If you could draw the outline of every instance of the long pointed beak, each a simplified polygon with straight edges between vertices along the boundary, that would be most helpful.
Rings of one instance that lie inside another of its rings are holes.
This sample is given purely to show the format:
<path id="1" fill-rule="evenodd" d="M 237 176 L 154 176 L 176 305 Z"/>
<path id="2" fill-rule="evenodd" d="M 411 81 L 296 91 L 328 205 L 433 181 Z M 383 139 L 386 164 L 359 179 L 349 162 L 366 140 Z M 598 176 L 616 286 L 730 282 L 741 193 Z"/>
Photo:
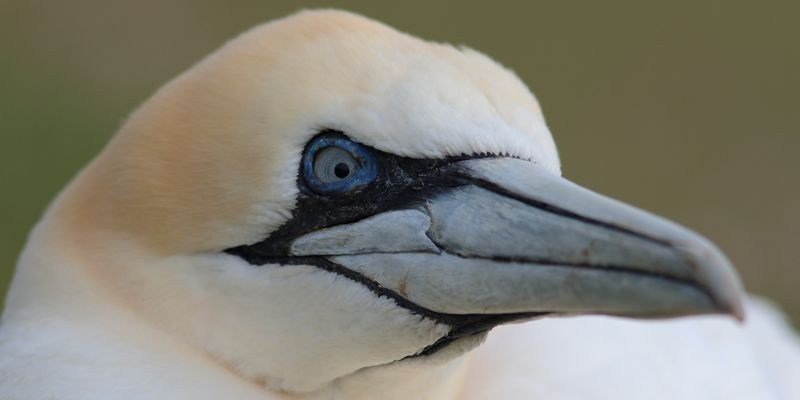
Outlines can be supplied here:
<path id="1" fill-rule="evenodd" d="M 505 158 L 465 160 L 456 164 L 457 173 L 470 183 L 441 193 L 416 208 L 386 212 L 352 224 L 311 233 L 296 239 L 291 248 L 292 255 L 325 255 L 332 261 L 361 274 L 421 307 L 440 313 L 453 314 L 504 314 L 521 313 L 602 314 L 636 317 L 666 317 L 714 313 L 727 313 L 743 319 L 741 300 L 742 290 L 737 275 L 724 255 L 706 239 L 683 227 L 633 207 L 594 193 L 570 182 L 530 162 Z"/>

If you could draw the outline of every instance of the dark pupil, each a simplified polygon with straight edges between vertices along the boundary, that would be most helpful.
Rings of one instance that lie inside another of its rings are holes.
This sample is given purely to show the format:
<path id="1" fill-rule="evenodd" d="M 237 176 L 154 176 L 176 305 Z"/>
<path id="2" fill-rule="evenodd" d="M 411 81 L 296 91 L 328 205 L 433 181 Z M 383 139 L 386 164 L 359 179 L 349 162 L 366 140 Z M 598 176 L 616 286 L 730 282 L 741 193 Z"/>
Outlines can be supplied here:
<path id="1" fill-rule="evenodd" d="M 350 172 L 350 167 L 345 163 L 338 163 L 334 168 L 334 173 L 338 178 L 342 179 L 348 176 Z"/>

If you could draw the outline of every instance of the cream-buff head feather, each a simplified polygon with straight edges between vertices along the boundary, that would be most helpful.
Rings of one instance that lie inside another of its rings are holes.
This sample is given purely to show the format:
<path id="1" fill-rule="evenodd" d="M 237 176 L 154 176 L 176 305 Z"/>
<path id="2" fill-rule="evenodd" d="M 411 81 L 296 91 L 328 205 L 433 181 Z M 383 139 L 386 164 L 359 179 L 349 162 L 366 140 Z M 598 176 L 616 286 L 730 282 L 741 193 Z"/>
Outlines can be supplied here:
<path id="1" fill-rule="evenodd" d="M 161 89 L 131 116 L 112 142 L 80 181 L 84 202 L 78 208 L 95 212 L 105 208 L 105 218 L 84 218 L 112 232 L 127 232 L 146 246 L 165 253 L 220 250 L 233 245 L 260 240 L 289 217 L 294 203 L 300 154 L 306 142 L 323 128 L 337 129 L 366 144 L 394 154 L 426 158 L 475 153 L 503 153 L 537 161 L 556 172 L 560 168 L 556 150 L 535 98 L 515 75 L 475 50 L 422 41 L 366 18 L 342 11 L 306 11 L 250 30 L 221 48 Z"/>
<path id="2" fill-rule="evenodd" d="M 291 217 L 298 191 L 296 183 L 304 144 L 322 129 L 336 129 L 371 147 L 402 156 L 429 158 L 478 153 L 507 154 L 537 162 L 556 172 L 560 169 L 557 154 L 535 98 L 514 74 L 475 50 L 423 41 L 361 16 L 339 11 L 307 11 L 253 28 L 221 48 L 166 85 L 134 112 L 102 153 L 65 192 L 48 217 L 63 247 L 87 265 L 100 266 L 95 276 L 127 304 L 254 379 L 268 380 L 271 386 L 308 391 L 364 367 L 391 362 L 429 345 L 449 329 L 445 326 L 417 316 L 341 277 L 308 268 L 256 270 L 218 252 L 228 248 L 261 240 Z"/>

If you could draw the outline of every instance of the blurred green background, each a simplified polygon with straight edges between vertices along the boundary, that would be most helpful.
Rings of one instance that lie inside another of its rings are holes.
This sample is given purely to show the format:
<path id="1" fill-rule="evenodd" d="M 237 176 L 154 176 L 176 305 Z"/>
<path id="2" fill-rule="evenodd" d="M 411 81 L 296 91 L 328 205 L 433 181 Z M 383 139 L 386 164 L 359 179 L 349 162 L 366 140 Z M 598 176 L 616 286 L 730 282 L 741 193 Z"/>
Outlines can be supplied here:
<path id="1" fill-rule="evenodd" d="M 358 1 L 325 2 L 180 0 L 176 1 L 0 0 L 0 174 L 3 190 L 0 200 L 0 293 L 4 290 L 27 233 L 51 199 L 102 147 L 129 112 L 161 85 L 227 40 L 252 25 L 310 7 L 337 7 L 359 12 L 424 38 L 467 45 L 487 53 L 519 74 L 539 96 L 561 151 L 565 175 L 581 184 L 681 222 L 704 233 L 724 249 L 738 267 L 749 290 L 776 300 L 800 322 L 800 122 L 800 1 L 542 2 L 392 2 Z"/>

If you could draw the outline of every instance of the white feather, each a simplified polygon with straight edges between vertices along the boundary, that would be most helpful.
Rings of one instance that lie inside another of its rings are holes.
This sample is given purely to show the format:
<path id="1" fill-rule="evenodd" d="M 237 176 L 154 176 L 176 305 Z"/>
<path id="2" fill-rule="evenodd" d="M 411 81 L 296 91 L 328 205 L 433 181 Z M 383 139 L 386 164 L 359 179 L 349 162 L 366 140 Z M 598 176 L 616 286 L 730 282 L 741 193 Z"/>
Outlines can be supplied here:
<path id="1" fill-rule="evenodd" d="M 348 12 L 306 12 L 252 29 L 168 84 L 134 114 L 104 151 L 59 196 L 34 231 L 19 262 L 0 328 L 0 400 L 180 399 L 549 399 L 798 399 L 800 352 L 797 340 L 773 308 L 753 300 L 748 306 L 748 321 L 743 327 L 725 318 L 698 318 L 664 322 L 639 322 L 600 317 L 552 319 L 499 328 L 471 358 L 461 356 L 480 344 L 482 337 L 463 338 L 432 356 L 397 361 L 436 341 L 450 328 L 419 316 L 341 276 L 310 267 L 254 268 L 220 250 L 261 240 L 289 218 L 297 196 L 296 177 L 302 146 L 322 127 L 344 129 L 356 140 L 400 155 L 427 157 L 483 152 L 508 154 L 531 160 L 558 174 L 560 166 L 555 146 L 535 98 L 514 74 L 473 50 L 421 41 Z"/>

